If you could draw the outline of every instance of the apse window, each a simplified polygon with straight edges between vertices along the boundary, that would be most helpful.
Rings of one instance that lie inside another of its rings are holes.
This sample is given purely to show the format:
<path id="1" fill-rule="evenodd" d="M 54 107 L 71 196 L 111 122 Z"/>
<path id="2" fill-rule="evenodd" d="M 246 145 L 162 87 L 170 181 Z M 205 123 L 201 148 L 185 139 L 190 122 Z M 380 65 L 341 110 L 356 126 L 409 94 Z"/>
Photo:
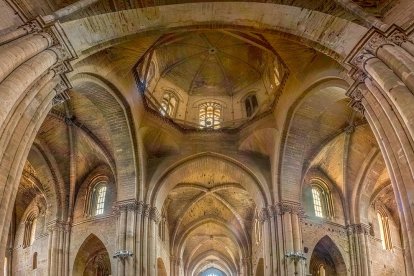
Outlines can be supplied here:
<path id="1" fill-rule="evenodd" d="M 28 215 L 26 220 L 25 223 L 24 235 L 23 240 L 23 249 L 32 245 L 35 239 L 36 223 L 37 221 L 36 214 L 33 212 Z"/>
<path id="2" fill-rule="evenodd" d="M 177 107 L 178 101 L 177 97 L 171 92 L 166 92 L 163 96 L 161 103 L 160 112 L 163 116 L 167 116 L 172 117 L 175 115 Z"/>
<path id="3" fill-rule="evenodd" d="M 392 248 L 392 243 L 389 225 L 389 220 L 387 214 L 383 211 L 378 211 L 377 214 L 380 232 L 382 245 L 383 249 L 387 250 L 391 250 Z"/>
<path id="4" fill-rule="evenodd" d="M 315 213 L 315 216 L 322 218 L 329 218 L 333 217 L 333 206 L 332 202 L 331 195 L 328 189 L 318 184 L 314 184 L 316 185 L 312 185 L 312 191 L 313 205 Z"/>
<path id="5" fill-rule="evenodd" d="M 222 107 L 220 104 L 213 102 L 206 102 L 208 103 L 204 103 L 199 106 L 199 122 L 200 128 L 205 129 L 219 129 L 222 115 Z"/>
<path id="6" fill-rule="evenodd" d="M 245 108 L 247 117 L 250 117 L 255 114 L 258 107 L 258 105 L 257 98 L 255 94 L 250 94 L 252 95 L 247 96 L 245 100 Z"/>

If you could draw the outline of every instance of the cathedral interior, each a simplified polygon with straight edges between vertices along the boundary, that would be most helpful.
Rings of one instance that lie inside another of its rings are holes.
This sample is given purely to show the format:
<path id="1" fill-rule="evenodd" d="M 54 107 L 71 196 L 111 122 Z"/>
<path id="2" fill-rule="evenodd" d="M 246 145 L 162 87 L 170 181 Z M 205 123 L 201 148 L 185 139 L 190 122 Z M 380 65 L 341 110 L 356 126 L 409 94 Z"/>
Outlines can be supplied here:
<path id="1" fill-rule="evenodd" d="M 414 276 L 414 0 L 225 0 L 204 2 L 200 0 L 0 0 L 0 276 L 334 276 Z"/>

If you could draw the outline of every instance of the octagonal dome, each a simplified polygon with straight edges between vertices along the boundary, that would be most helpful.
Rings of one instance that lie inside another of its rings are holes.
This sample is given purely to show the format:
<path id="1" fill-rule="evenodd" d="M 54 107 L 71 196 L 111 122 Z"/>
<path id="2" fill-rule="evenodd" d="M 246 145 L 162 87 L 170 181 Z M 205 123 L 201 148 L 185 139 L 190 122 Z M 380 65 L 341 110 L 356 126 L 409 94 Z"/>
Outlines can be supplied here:
<path id="1" fill-rule="evenodd" d="M 140 88 L 146 100 L 147 107 L 186 129 L 207 129 L 212 130 L 237 128 L 260 114 L 270 111 L 279 93 L 287 71 L 274 49 L 260 35 L 228 31 L 196 31 L 181 33 L 174 33 L 165 35 L 158 40 L 137 64 L 135 71 Z"/>

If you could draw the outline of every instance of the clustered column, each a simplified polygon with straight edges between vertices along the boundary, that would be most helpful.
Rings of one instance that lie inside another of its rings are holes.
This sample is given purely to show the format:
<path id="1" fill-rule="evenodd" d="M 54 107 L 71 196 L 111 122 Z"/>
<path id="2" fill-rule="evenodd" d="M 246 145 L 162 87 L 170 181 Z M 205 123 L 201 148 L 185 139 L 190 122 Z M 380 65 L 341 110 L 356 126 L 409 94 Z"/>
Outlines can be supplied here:
<path id="1" fill-rule="evenodd" d="M 156 245 L 157 229 L 160 218 L 159 213 L 156 208 L 142 202 L 139 202 L 135 201 L 128 201 L 118 202 L 116 209 L 118 216 L 117 238 L 118 250 L 115 254 L 120 254 L 118 258 L 117 269 L 118 276 L 127 275 L 156 275 Z M 126 254 L 121 256 L 122 251 Z"/>
<path id="2" fill-rule="evenodd" d="M 400 28 L 393 26 L 385 32 L 373 28 L 353 51 L 347 59 L 347 63 L 354 67 L 350 73 L 355 82 L 346 94 L 352 99 L 350 104 L 357 110 L 364 114 L 376 137 L 384 157 L 395 193 L 401 219 L 405 258 L 408 275 L 414 275 L 414 228 L 414 211 L 411 206 L 414 206 L 414 190 L 412 186 L 414 178 L 414 129 L 414 45 Z M 369 264 L 361 263 L 354 264 L 359 275 L 369 275 Z M 353 238 L 352 244 L 358 252 L 365 252 L 363 240 Z"/>
<path id="3" fill-rule="evenodd" d="M 6 240 L 13 207 L 10 203 L 15 196 L 19 179 L 31 145 L 42 122 L 54 103 L 54 99 L 58 93 L 63 93 L 71 87 L 64 74 L 71 69 L 67 61 L 74 57 L 62 38 L 61 34 L 54 24 L 46 26 L 36 20 L 11 33 L 0 36 L 0 96 L 1 100 L 0 113 L 0 162 L 3 181 L 3 185 L 0 190 L 3 195 L 2 208 L 0 208 L 0 255 L 0 265 L 3 265 Z M 55 260 L 62 260 L 58 263 L 49 262 L 49 270 L 55 271 L 55 275 L 65 275 L 67 266 L 67 256 L 63 257 L 66 250 L 64 244 L 70 243 L 63 233 L 53 229 L 50 244 L 54 243 L 54 249 L 50 252 Z M 66 215 L 54 219 L 62 222 L 67 220 Z M 14 156 L 13 160 L 6 156 Z M 61 214 L 66 214 L 64 209 Z M 55 253 L 56 249 L 60 253 Z"/>
<path id="4" fill-rule="evenodd" d="M 370 275 L 370 269 L 369 265 L 370 263 L 369 240 L 368 242 L 369 236 L 369 229 L 370 229 L 369 225 L 361 224 L 353 224 L 348 226 L 348 235 L 351 259 L 351 268 L 353 272 L 353 275 L 358 275 L 365 276 Z"/>

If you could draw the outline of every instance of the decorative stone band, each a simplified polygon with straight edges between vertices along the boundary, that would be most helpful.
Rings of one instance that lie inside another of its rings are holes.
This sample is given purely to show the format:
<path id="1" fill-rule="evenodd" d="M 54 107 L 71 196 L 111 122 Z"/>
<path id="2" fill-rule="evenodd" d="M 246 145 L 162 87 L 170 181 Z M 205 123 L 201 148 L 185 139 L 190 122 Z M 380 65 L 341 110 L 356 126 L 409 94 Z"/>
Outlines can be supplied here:
<path id="1" fill-rule="evenodd" d="M 347 231 L 349 235 L 356 234 L 363 234 L 368 235 L 370 232 L 370 226 L 362 223 L 358 224 L 352 224 L 347 226 Z"/>
<path id="2" fill-rule="evenodd" d="M 263 208 L 259 214 L 259 220 L 262 222 L 266 221 L 271 218 L 275 217 L 278 215 L 282 215 L 286 213 L 297 214 L 302 219 L 305 215 L 303 208 L 300 203 L 294 202 L 289 202 L 285 201 L 285 202 L 276 203 L 276 204 L 268 206 L 267 208 Z"/>
<path id="3" fill-rule="evenodd" d="M 395 25 L 393 25 L 385 32 L 382 31 L 374 27 L 369 30 L 363 39 L 358 43 L 345 60 L 345 63 L 349 64 L 354 68 L 358 68 L 365 71 L 364 67 L 367 61 L 372 58 L 376 57 L 378 49 L 386 45 L 396 45 L 401 46 L 405 42 L 409 41 L 409 39 L 402 29 Z"/>
<path id="4" fill-rule="evenodd" d="M 58 220 L 53 220 L 47 224 L 47 228 L 49 232 L 57 231 L 60 232 L 68 232 L 70 227 L 69 223 Z"/>

